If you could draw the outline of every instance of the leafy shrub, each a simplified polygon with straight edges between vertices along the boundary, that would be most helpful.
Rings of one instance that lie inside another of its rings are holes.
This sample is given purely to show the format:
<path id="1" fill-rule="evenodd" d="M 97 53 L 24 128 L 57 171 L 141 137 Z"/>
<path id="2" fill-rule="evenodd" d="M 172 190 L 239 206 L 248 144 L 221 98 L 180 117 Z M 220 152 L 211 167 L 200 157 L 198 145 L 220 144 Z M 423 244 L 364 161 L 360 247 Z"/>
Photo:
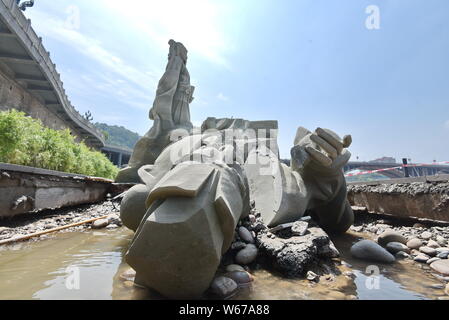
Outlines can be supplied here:
<path id="1" fill-rule="evenodd" d="M 78 144 L 68 129 L 64 130 L 54 130 L 43 126 L 41 121 L 27 116 L 23 113 L 15 110 L 6 111 L 0 112 L 0 162 L 36 167 L 52 170 L 114 179 L 119 169 L 111 163 L 103 153 L 92 150 L 82 142 Z"/>

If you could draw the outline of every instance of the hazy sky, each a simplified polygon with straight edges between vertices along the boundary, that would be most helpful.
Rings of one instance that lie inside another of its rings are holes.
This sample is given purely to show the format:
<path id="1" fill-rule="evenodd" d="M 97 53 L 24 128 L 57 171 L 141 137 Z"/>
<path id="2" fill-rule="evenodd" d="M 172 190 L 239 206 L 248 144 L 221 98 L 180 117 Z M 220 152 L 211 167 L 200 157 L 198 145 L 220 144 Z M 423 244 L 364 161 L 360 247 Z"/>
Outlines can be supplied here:
<path id="1" fill-rule="evenodd" d="M 301 125 L 313 130 L 318 126 L 331 128 L 342 135 L 352 133 L 354 142 L 351 148 L 353 159 L 368 160 L 384 156 L 411 158 L 414 162 L 449 161 L 449 0 L 227 0 L 132 1 L 112 0 L 37 0 L 34 7 L 25 11 L 57 66 L 72 104 L 82 113 L 90 109 L 95 121 L 124 126 L 142 135 L 152 126 L 147 114 L 153 102 L 157 83 L 166 68 L 169 38 L 183 42 L 189 51 L 188 67 L 196 90 L 195 99 L 191 106 L 192 121 L 198 126 L 207 116 L 245 118 L 251 120 L 278 119 L 280 127 L 279 143 L 282 157 L 288 157 L 297 127 Z M 380 29 L 368 30 L 365 23 L 368 15 L 365 8 L 374 4 L 380 9 Z"/>

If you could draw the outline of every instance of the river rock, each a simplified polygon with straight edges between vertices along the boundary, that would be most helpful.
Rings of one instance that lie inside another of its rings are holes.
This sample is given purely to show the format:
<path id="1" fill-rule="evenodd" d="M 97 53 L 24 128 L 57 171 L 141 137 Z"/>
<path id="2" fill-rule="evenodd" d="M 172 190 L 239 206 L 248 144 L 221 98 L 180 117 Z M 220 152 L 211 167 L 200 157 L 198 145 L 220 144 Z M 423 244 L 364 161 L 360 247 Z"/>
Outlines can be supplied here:
<path id="1" fill-rule="evenodd" d="M 360 259 L 379 262 L 384 263 L 391 263 L 395 261 L 395 257 L 390 253 L 378 244 L 370 240 L 362 240 L 352 246 L 350 251 L 353 256 Z"/>
<path id="2" fill-rule="evenodd" d="M 429 240 L 426 245 L 428 247 L 433 248 L 437 248 L 441 246 L 437 243 L 437 242 L 433 240 Z"/>
<path id="3" fill-rule="evenodd" d="M 238 242 L 234 242 L 231 246 L 231 249 L 234 250 L 241 250 L 245 248 L 247 244 L 241 241 L 236 241 Z"/>
<path id="4" fill-rule="evenodd" d="M 428 231 L 423 231 L 425 232 L 421 233 L 420 237 L 422 237 L 420 238 L 424 240 L 428 240 L 432 237 L 432 233 Z"/>
<path id="5" fill-rule="evenodd" d="M 436 257 L 429 259 L 426 263 L 430 265 L 431 264 L 436 261 L 441 260 L 440 258 Z"/>
<path id="6" fill-rule="evenodd" d="M 319 276 L 312 271 L 308 271 L 306 276 L 307 280 L 314 282 L 318 282 L 319 280 Z"/>
<path id="7" fill-rule="evenodd" d="M 431 257 L 433 257 L 437 255 L 437 253 L 436 249 L 425 246 L 421 247 L 420 247 L 419 251 Z"/>
<path id="8" fill-rule="evenodd" d="M 246 271 L 242 266 L 235 264 L 231 264 L 226 267 L 226 271 L 228 272 L 232 272 L 239 271 L 246 272 Z"/>
<path id="9" fill-rule="evenodd" d="M 119 226 L 119 227 L 122 226 L 122 222 L 119 215 L 114 213 L 115 214 L 112 214 L 108 215 L 107 220 L 108 218 L 109 224 L 113 224 Z"/>
<path id="10" fill-rule="evenodd" d="M 422 263 L 426 263 L 430 258 L 429 256 L 423 253 L 421 253 L 417 255 L 414 259 L 414 261 Z"/>
<path id="11" fill-rule="evenodd" d="M 92 223 L 92 229 L 101 229 L 107 227 L 109 223 L 108 219 L 99 219 L 101 220 L 97 220 Z"/>
<path id="12" fill-rule="evenodd" d="M 447 252 L 442 252 L 437 254 L 437 257 L 441 259 L 448 259 L 449 255 L 449 251 L 445 251 Z"/>
<path id="13" fill-rule="evenodd" d="M 444 260 L 440 260 L 433 262 L 430 266 L 431 268 L 440 273 L 446 276 L 449 276 L 449 260 L 445 259 Z"/>
<path id="14" fill-rule="evenodd" d="M 296 221 L 291 228 L 291 229 L 293 236 L 301 236 L 305 235 L 309 226 L 309 223 L 304 221 Z"/>
<path id="15" fill-rule="evenodd" d="M 393 231 L 389 230 L 384 232 L 378 237 L 378 244 L 384 247 L 389 243 L 392 242 L 398 242 L 404 244 L 408 243 L 407 242 L 407 239 L 402 235 L 400 233 Z"/>
<path id="16" fill-rule="evenodd" d="M 248 272 L 244 271 L 234 271 L 226 274 L 225 276 L 235 281 L 238 285 L 238 286 L 243 287 L 249 286 L 253 280 L 253 278 Z"/>
<path id="17" fill-rule="evenodd" d="M 250 231 L 246 228 L 242 226 L 241 226 L 238 231 L 238 233 L 240 237 L 244 242 L 253 244 L 255 242 L 254 239 L 254 238 Z"/>
<path id="18" fill-rule="evenodd" d="M 233 280 L 227 277 L 220 276 L 220 277 L 215 278 L 212 282 L 210 289 L 211 292 L 215 295 L 223 299 L 228 298 L 235 294 L 236 290 L 237 292 L 238 287 L 237 283 Z"/>
<path id="19" fill-rule="evenodd" d="M 248 216 L 250 222 L 253 224 L 256 222 L 256 218 L 255 215 L 251 214 Z"/>
<path id="20" fill-rule="evenodd" d="M 7 233 L 5 232 L 9 231 L 9 228 L 5 227 L 0 227 L 0 234 Z"/>
<path id="21" fill-rule="evenodd" d="M 409 253 L 410 251 L 410 250 L 405 244 L 398 242 L 391 242 L 386 245 L 386 248 L 390 253 L 395 254 L 402 251 L 402 252 Z"/>
<path id="22" fill-rule="evenodd" d="M 401 251 L 397 252 L 395 255 L 396 259 L 406 259 L 410 258 L 410 255 L 408 253 Z"/>
<path id="23" fill-rule="evenodd" d="M 439 245 L 439 247 L 443 247 L 446 246 L 447 243 L 445 238 L 443 236 L 439 235 L 436 238 L 436 240 Z"/>
<path id="24" fill-rule="evenodd" d="M 236 262 L 242 265 L 247 265 L 251 263 L 256 259 L 258 252 L 258 250 L 256 246 L 252 244 L 249 244 L 243 249 L 238 252 L 235 259 Z"/>
<path id="25" fill-rule="evenodd" d="M 447 247 L 442 247 L 434 249 L 438 252 L 437 253 L 449 252 L 449 248 Z"/>
<path id="26" fill-rule="evenodd" d="M 406 244 L 408 248 L 413 249 L 419 249 L 423 244 L 422 240 L 418 238 L 414 238 L 410 240 L 406 243 Z"/>

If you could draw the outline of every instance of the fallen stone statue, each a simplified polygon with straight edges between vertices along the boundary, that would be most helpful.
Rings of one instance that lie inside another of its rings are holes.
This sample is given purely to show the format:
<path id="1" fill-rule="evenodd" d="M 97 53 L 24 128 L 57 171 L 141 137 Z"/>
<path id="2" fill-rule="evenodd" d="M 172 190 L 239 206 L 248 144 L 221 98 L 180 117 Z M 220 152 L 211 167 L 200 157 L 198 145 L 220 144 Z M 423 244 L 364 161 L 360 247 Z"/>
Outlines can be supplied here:
<path id="1" fill-rule="evenodd" d="M 132 182 L 139 183 L 128 191 L 122 201 L 121 216 L 123 223 L 136 232 L 126 256 L 126 261 L 136 272 L 135 283 L 154 289 L 168 298 L 198 298 L 209 288 L 222 258 L 233 242 L 236 228 L 241 219 L 248 217 L 252 203 L 266 226 L 272 227 L 297 221 L 307 212 L 312 214 L 319 226 L 328 232 L 343 233 L 353 224 L 353 213 L 346 198 L 347 190 L 342 168 L 350 159 L 350 152 L 346 149 L 351 143 L 351 136 L 346 136 L 342 139 L 331 130 L 319 128 L 312 132 L 302 127 L 298 129 L 291 152 L 291 166 L 282 163 L 279 158 L 276 121 L 249 121 L 241 119 L 206 119 L 201 128 L 194 128 L 190 122 L 189 105 L 193 99 L 193 90 L 187 68 L 187 51 L 182 44 L 171 40 L 169 59 L 166 71 L 159 83 L 154 104 L 149 117 L 154 120 L 153 128 L 136 144 L 129 166 L 121 171 L 117 177 L 116 182 Z"/>

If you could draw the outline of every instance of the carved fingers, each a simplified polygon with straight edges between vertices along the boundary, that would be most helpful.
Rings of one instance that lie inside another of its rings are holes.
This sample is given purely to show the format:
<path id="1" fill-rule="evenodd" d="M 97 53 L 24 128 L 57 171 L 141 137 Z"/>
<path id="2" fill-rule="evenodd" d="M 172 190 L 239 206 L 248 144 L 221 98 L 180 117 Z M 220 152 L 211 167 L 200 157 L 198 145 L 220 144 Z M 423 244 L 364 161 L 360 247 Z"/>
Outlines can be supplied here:
<path id="1" fill-rule="evenodd" d="M 304 128 L 300 127 L 298 130 L 297 135 L 295 139 L 295 143 L 304 149 L 309 156 L 311 161 L 321 166 L 332 169 L 337 169 L 342 167 L 349 159 L 351 155 L 349 151 L 346 148 L 350 146 L 352 142 L 352 137 L 348 134 L 342 139 L 335 133 L 329 129 L 317 128 L 313 133 Z"/>

